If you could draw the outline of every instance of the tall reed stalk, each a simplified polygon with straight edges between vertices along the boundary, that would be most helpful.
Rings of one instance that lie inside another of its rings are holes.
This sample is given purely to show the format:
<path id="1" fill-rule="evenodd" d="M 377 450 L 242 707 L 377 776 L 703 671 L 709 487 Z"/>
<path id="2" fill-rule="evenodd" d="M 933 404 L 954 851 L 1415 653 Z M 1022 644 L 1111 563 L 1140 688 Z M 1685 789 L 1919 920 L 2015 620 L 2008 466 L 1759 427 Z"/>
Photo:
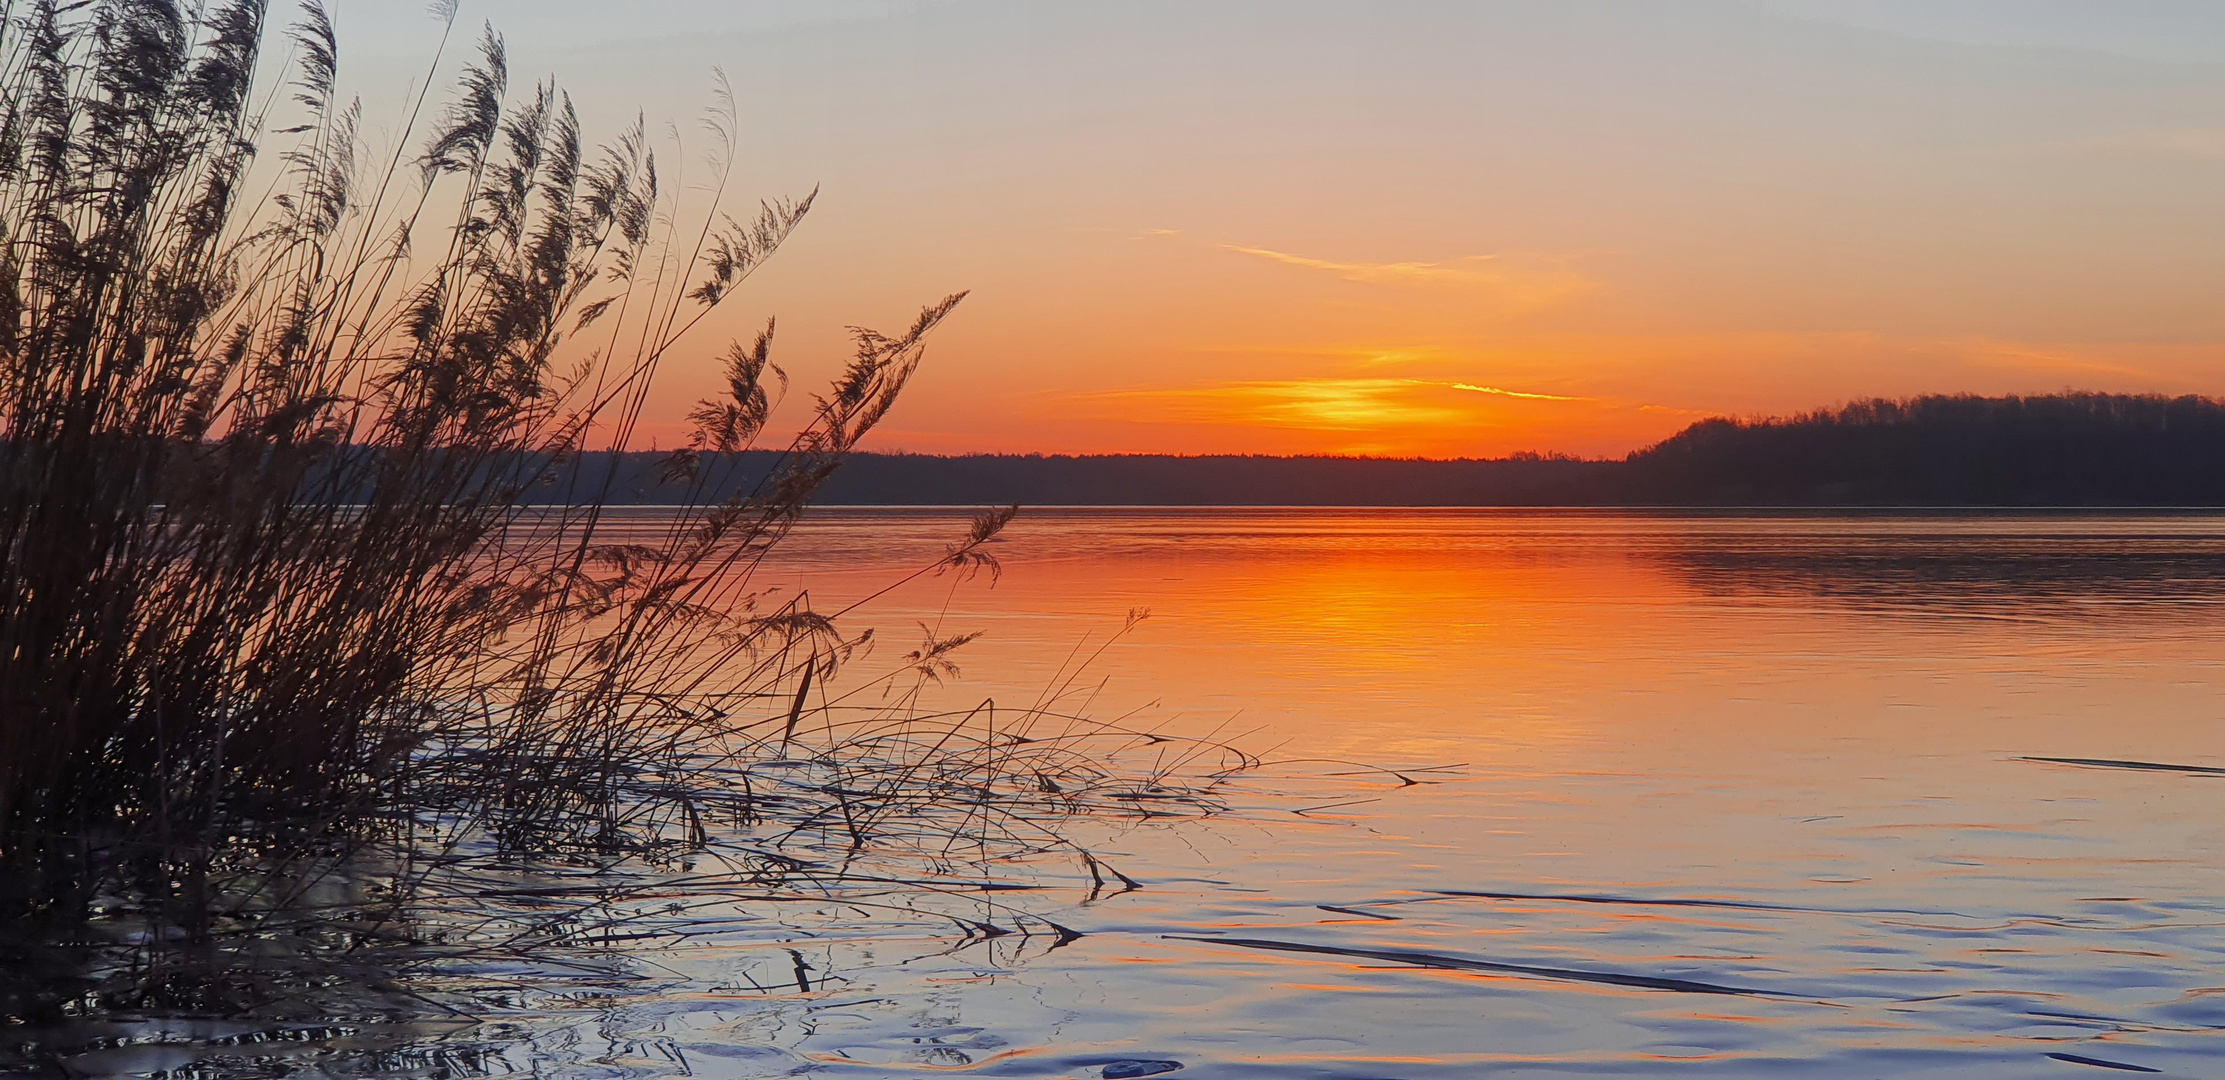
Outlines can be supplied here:
<path id="1" fill-rule="evenodd" d="M 751 783 L 728 736 L 768 714 L 793 736 L 811 689 L 855 646 L 824 616 L 754 585 L 750 571 L 785 537 L 816 487 L 889 409 L 956 295 L 893 336 L 856 330 L 856 357 L 814 404 L 775 472 L 727 499 L 737 451 L 758 445 L 771 411 L 772 329 L 724 351 L 727 393 L 696 408 L 694 441 L 666 462 L 699 496 L 647 534 L 613 538 L 605 519 L 616 479 L 579 455 L 632 441 L 660 367 L 702 349 L 689 334 L 791 235 L 813 199 L 769 202 L 744 221 L 718 211 L 741 143 L 723 80 L 711 115 L 710 203 L 691 207 L 665 189 L 640 126 L 590 151 L 569 98 L 552 83 L 513 88 L 501 38 L 485 33 L 445 102 L 422 92 L 393 157 L 367 160 L 359 104 L 337 94 L 339 42 L 318 0 L 284 32 L 295 60 L 279 94 L 256 83 L 271 34 L 266 0 L 0 0 L 0 717 L 0 921 L 35 928 L 1 949 L 66 938 L 97 912 L 136 904 L 163 932 L 197 941 L 252 903 L 268 906 L 299 867 L 372 842 L 472 835 L 506 850 L 639 851 L 704 834 L 700 788 L 671 778 L 708 760 L 729 787 Z M 948 565 L 972 567 L 1009 514 L 994 514 L 953 545 Z"/>

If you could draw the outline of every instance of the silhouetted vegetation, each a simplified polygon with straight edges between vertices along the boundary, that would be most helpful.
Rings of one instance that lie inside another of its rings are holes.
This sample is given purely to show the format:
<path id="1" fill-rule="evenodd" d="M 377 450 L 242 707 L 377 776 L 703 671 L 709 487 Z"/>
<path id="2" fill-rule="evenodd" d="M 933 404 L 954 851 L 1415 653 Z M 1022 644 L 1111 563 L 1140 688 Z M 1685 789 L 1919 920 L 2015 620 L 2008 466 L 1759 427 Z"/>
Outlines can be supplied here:
<path id="1" fill-rule="evenodd" d="M 1121 455 L 970 455 L 856 454 L 820 493 L 825 503 L 864 505 L 981 505 L 1623 506 L 2225 506 L 2225 404 L 2211 398 L 2075 394 L 2026 397 L 1929 396 L 1899 401 L 1873 400 L 1785 419 L 1707 420 L 1618 462 L 1529 454 L 1489 461 L 1320 457 Z M 641 454 L 617 465 L 624 497 L 651 503 L 673 501 L 681 492 L 656 478 L 651 456 Z M 749 483 L 775 466 L 772 454 L 737 459 L 735 477 Z"/>
<path id="2" fill-rule="evenodd" d="M 856 452 L 821 489 L 819 502 L 830 505 L 1288 505 L 1399 505 L 1418 506 L 1557 505 L 1574 493 L 1595 490 L 1617 465 L 1560 458 L 1440 461 L 1327 457 L 1120 455 L 984 455 L 944 456 Z M 686 493 L 662 478 L 655 454 L 635 453 L 615 463 L 615 497 L 650 504 L 669 503 Z M 776 455 L 759 452 L 733 456 L 731 482 L 745 487 L 777 465 Z M 579 463 L 592 473 L 611 468 L 607 460 L 588 454 Z M 561 499 L 553 486 L 523 497 Z"/>
<path id="3" fill-rule="evenodd" d="M 1874 400 L 1775 421 L 1708 420 L 1631 457 L 1619 489 L 1629 502 L 1710 505 L 2225 506 L 2225 404 L 2210 398 L 2073 393 L 2030 397 L 1927 396 L 1898 401 Z"/>
<path id="4" fill-rule="evenodd" d="M 718 888 L 767 891 L 801 873 L 825 883 L 865 851 L 909 853 L 938 866 L 960 845 L 981 853 L 1056 849 L 1059 814 L 1138 807 L 1133 792 L 1188 806 L 1164 773 L 1117 774 L 1100 757 L 1137 736 L 1054 713 L 930 715 L 916 698 L 964 637 L 925 641 L 853 700 L 825 688 L 865 639 L 752 576 L 835 468 L 895 402 L 954 295 L 893 336 L 857 330 L 855 357 L 744 483 L 730 472 L 765 432 L 773 329 L 725 351 L 726 392 L 696 407 L 691 445 L 657 459 L 677 508 L 650 528 L 616 534 L 601 514 L 619 479 L 580 454 L 631 439 L 659 367 L 803 220 L 813 199 L 770 202 L 742 221 L 718 207 L 742 145 L 724 87 L 706 121 L 710 163 L 688 201 L 667 189 L 641 127 L 590 150 L 567 97 L 551 82 L 513 93 L 502 39 L 486 31 L 444 104 L 429 73 L 393 151 L 375 162 L 361 140 L 362 109 L 336 92 L 340 42 L 317 0 L 288 31 L 287 94 L 257 91 L 269 13 L 263 0 L 0 4 L 0 1021 L 122 1008 L 229 1010 L 262 993 L 241 967 L 278 954 L 357 963 L 375 946 L 430 943 L 417 920 L 428 907 L 472 903 L 474 949 L 556 941 L 582 922 L 516 906 L 531 890 L 476 875 L 507 859 L 672 866 L 714 849 L 732 868 Z M 1011 516 L 984 514 L 932 570 L 994 571 L 982 549 Z M 489 930 L 498 892 L 519 916 L 510 933 Z"/>

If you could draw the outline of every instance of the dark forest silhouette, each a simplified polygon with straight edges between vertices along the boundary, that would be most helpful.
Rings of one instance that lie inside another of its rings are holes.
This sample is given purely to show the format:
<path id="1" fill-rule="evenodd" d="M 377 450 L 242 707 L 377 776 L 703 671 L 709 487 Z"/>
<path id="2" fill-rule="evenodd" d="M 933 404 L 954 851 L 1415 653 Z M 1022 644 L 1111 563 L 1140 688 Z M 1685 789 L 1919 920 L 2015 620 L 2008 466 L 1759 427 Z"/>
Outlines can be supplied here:
<path id="1" fill-rule="evenodd" d="M 2028 397 L 1926 396 L 1903 400 L 1871 400 L 1787 418 L 1706 420 L 1620 461 L 1528 454 L 1501 459 L 1440 460 L 1274 456 L 853 454 L 821 491 L 821 502 L 842 505 L 986 505 L 1777 506 L 2225 506 L 2225 401 L 2205 397 L 2069 393 Z M 654 504 L 677 499 L 681 487 L 660 482 L 658 454 L 630 454 L 619 470 L 619 499 Z M 740 454 L 734 483 L 750 483 L 777 467 L 777 454 Z M 587 455 L 599 476 L 608 456 Z M 569 485 L 545 488 L 552 501 Z"/>

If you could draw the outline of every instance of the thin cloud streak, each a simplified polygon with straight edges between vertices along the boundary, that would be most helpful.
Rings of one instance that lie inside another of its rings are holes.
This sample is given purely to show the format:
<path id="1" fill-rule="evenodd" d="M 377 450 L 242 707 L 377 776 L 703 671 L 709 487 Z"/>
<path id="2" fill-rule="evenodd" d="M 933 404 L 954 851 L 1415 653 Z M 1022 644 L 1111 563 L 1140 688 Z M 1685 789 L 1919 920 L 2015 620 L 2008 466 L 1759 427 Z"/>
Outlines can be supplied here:
<path id="1" fill-rule="evenodd" d="M 1065 402 L 1097 407 L 1101 419 L 1160 424 L 1196 424 L 1314 430 L 1325 432 L 1388 432 L 1431 424 L 1467 427 L 1533 423 L 1568 414 L 1564 407 L 1540 414 L 1522 406 L 1579 406 L 1583 414 L 1611 414 L 1637 410 L 1674 411 L 1637 403 L 1508 390 L 1464 383 L 1405 378 L 1328 377 L 1290 380 L 1259 380 L 1184 387 L 1140 388 L 1058 396 Z M 1487 406 L 1470 396 L 1478 394 L 1507 401 L 1503 407 Z"/>
<path id="2" fill-rule="evenodd" d="M 1487 295 L 1499 302 L 1505 313 L 1522 313 L 1548 307 L 1598 288 L 1597 281 L 1560 265 L 1520 266 L 1499 255 L 1470 256 L 1449 262 L 1350 262 L 1322 259 L 1265 248 L 1223 243 L 1220 249 L 1296 268 L 1330 274 L 1351 282 L 1397 288 L 1419 288 Z"/>
<path id="3" fill-rule="evenodd" d="M 1349 379 L 1263 380 L 1204 386 L 1118 390 L 1072 397 L 1120 406 L 1112 410 L 1118 419 L 1187 423 L 1254 425 L 1336 431 L 1370 430 L 1394 425 L 1452 423 L 1464 416 L 1458 408 L 1415 400 L 1413 379 Z"/>
<path id="4" fill-rule="evenodd" d="M 1454 389 L 1484 394 L 1524 399 L 1574 402 L 1592 400 L 1587 398 L 1514 391 L 1494 387 L 1455 382 L 1447 385 Z"/>
<path id="5" fill-rule="evenodd" d="M 1413 261 L 1393 263 L 1354 263 L 1325 260 L 1260 248 L 1235 245 L 1221 245 L 1224 249 L 1302 268 L 1329 272 L 1353 281 L 1371 283 L 1435 282 L 1439 281 L 1462 282 L 1489 281 L 1491 277 L 1478 271 L 1453 267 L 1444 264 Z M 1462 261 L 1485 262 L 1497 261 L 1498 256 L 1474 256 Z"/>

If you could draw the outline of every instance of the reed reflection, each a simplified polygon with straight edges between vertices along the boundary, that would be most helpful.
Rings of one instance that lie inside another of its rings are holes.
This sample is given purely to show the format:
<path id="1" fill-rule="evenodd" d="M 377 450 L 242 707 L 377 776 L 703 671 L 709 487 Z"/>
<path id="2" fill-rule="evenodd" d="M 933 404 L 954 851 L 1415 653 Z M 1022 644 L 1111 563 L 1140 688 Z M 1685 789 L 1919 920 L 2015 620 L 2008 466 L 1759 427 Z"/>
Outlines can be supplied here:
<path id="1" fill-rule="evenodd" d="M 2213 517 L 2112 519 L 2100 527 L 2074 516 L 1995 519 L 1983 534 L 1940 528 L 1935 519 L 1870 520 L 1855 534 L 1810 526 L 1757 531 L 1724 530 L 1697 535 L 1650 557 L 1701 595 L 1815 604 L 1826 609 L 1920 613 L 2075 614 L 2094 617 L 2135 604 L 2156 615 L 2177 607 L 2195 615 L 2225 595 L 2225 542 Z"/>

